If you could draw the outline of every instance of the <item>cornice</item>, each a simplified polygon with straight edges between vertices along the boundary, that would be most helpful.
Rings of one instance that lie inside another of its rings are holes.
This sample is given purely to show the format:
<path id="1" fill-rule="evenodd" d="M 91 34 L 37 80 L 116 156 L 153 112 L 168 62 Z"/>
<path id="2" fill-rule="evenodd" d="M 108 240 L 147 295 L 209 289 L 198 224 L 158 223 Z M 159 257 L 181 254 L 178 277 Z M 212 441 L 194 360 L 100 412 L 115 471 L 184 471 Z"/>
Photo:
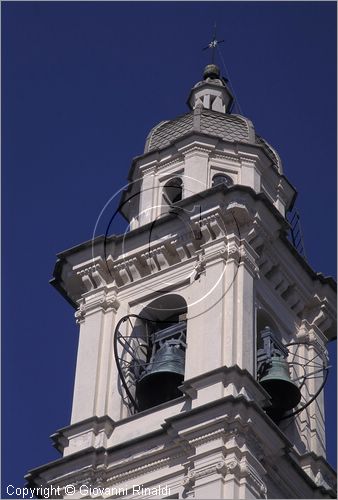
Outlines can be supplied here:
<path id="1" fill-rule="evenodd" d="M 95 449 L 90 448 L 66 457 L 32 472 L 28 478 L 30 485 L 34 486 L 47 481 L 49 485 L 64 487 L 71 484 L 78 488 L 85 484 L 94 487 L 99 484 L 107 486 L 130 482 L 141 476 L 143 482 L 155 479 L 148 474 L 158 470 L 162 479 L 168 475 L 182 478 L 181 483 L 186 492 L 213 475 L 220 475 L 226 480 L 246 480 L 249 486 L 255 490 L 258 498 L 267 498 L 266 475 L 276 480 L 279 473 L 269 466 L 275 464 L 279 471 L 282 467 L 284 478 L 290 466 L 298 482 L 297 487 L 287 489 L 286 479 L 279 479 L 280 490 L 292 493 L 307 484 L 309 493 L 320 489 L 292 458 L 295 454 L 286 438 L 257 405 L 243 397 L 228 397 L 168 418 L 161 434 L 149 441 L 146 436 L 141 436 L 139 440 L 124 443 L 124 458 L 120 458 L 121 446 Z M 66 462 L 73 473 L 64 473 Z M 104 418 L 99 425 L 100 429 L 106 428 Z M 106 430 L 113 429 L 115 423 L 111 422 Z M 266 457 L 264 463 L 261 462 L 262 456 Z M 243 374 L 244 370 L 236 370 Z"/>
<path id="2" fill-rule="evenodd" d="M 309 279 L 317 294 L 325 296 L 323 286 L 329 285 L 328 291 L 331 295 L 336 292 L 331 286 L 331 281 L 315 273 L 295 251 L 283 234 L 289 226 L 274 206 L 261 194 L 254 193 L 252 189 L 238 185 L 227 189 L 222 186 L 217 186 L 203 192 L 203 199 L 214 195 L 216 208 L 212 217 L 210 212 L 201 216 L 201 221 L 191 218 L 190 222 L 195 230 L 203 227 L 202 241 L 192 237 L 197 232 L 184 236 L 185 240 L 181 248 L 177 244 L 181 234 L 167 239 L 167 246 L 163 248 L 164 242 L 157 242 L 160 249 L 156 250 L 156 242 L 152 243 L 150 254 L 146 256 L 147 248 L 127 253 L 126 259 L 109 256 L 107 264 L 98 260 L 94 262 L 78 266 L 74 269 L 69 288 L 62 275 L 64 266 L 69 266 L 68 256 L 77 250 L 77 248 L 60 255 L 57 273 L 58 277 L 53 284 L 67 296 L 67 300 L 73 300 L 75 286 L 74 273 L 87 291 L 97 290 L 105 284 L 115 284 L 120 289 L 150 275 L 165 271 L 194 258 L 197 250 L 204 244 L 222 237 L 223 228 L 219 224 L 220 220 L 227 231 L 231 230 L 231 220 L 235 217 L 240 229 L 241 234 L 259 256 L 254 265 L 249 256 L 243 256 L 243 262 L 252 273 L 256 273 L 255 264 L 259 267 L 259 276 L 267 281 L 273 289 L 299 318 L 308 302 L 310 294 L 304 287 L 305 280 Z M 122 237 L 127 241 L 150 229 L 151 223 L 118 237 L 113 237 L 114 251 L 118 251 Z M 177 203 L 178 208 L 184 210 L 196 202 L 200 202 L 201 194 L 199 193 Z M 158 223 L 165 225 L 173 220 L 174 215 L 169 214 Z M 277 266 L 278 274 L 265 276 L 271 271 L 273 266 Z M 289 269 L 294 269 L 299 281 L 294 281 Z M 331 298 L 327 315 L 332 317 Z M 217 198 L 218 194 L 225 195 L 221 200 Z M 67 280 L 70 275 L 71 267 L 67 272 Z M 280 283 L 273 282 L 280 277 Z M 82 289 L 79 284 L 79 295 Z M 262 212 L 264 206 L 266 211 Z"/>
<path id="3" fill-rule="evenodd" d="M 321 298 L 316 294 L 315 290 L 319 288 L 312 280 L 307 283 L 302 280 L 302 268 L 295 267 L 296 261 L 290 261 L 290 256 L 287 252 L 286 255 L 279 246 L 284 243 L 279 239 L 279 234 L 269 235 L 267 229 L 262 226 L 261 222 L 257 220 L 249 234 L 249 241 L 251 246 L 260 253 L 256 262 L 258 266 L 260 278 L 266 281 L 273 294 L 281 300 L 298 319 L 298 321 L 306 320 L 313 324 L 313 327 L 319 329 L 323 332 L 328 331 L 336 321 L 335 314 L 331 303 L 326 296 Z"/>
<path id="4" fill-rule="evenodd" d="M 220 160 L 222 161 L 227 160 L 231 162 L 238 167 L 240 166 L 240 160 L 238 157 L 237 153 L 233 152 L 234 153 L 224 152 L 220 150 L 215 150 L 213 151 L 212 151 L 209 157 L 210 161 L 211 162 L 215 160 Z"/>

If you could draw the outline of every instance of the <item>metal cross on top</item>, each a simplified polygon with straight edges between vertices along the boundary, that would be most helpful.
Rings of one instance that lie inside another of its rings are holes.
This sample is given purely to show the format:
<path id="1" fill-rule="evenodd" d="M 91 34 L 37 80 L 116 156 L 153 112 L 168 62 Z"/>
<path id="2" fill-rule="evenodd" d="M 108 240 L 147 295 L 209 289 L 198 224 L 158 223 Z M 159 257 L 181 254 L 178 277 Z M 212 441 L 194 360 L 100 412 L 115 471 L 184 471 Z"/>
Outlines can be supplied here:
<path id="1" fill-rule="evenodd" d="M 208 46 L 203 48 L 203 50 L 211 49 L 211 64 L 214 64 L 215 58 L 215 50 L 218 44 L 222 43 L 225 41 L 223 40 L 217 40 L 216 37 L 216 24 L 215 22 L 214 29 L 214 33 L 212 41 L 208 44 Z"/>

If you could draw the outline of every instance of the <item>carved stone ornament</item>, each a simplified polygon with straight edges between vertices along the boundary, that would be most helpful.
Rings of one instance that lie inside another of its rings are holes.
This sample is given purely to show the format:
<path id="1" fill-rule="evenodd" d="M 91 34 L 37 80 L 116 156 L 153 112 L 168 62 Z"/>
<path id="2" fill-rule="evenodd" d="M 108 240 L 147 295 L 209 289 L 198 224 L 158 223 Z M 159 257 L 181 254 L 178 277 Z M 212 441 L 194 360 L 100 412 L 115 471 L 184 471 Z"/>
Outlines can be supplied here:
<path id="1" fill-rule="evenodd" d="M 83 322 L 85 318 L 86 313 L 86 309 L 84 305 L 85 304 L 81 304 L 79 308 L 75 313 L 74 315 L 76 320 L 76 323 L 79 324 Z"/>
<path id="2" fill-rule="evenodd" d="M 222 460 L 214 464 L 198 469 L 193 469 L 189 470 L 183 480 L 183 485 L 186 489 L 193 486 L 196 482 L 198 480 L 216 473 L 225 476 L 227 472 L 228 468 L 226 461 Z"/>

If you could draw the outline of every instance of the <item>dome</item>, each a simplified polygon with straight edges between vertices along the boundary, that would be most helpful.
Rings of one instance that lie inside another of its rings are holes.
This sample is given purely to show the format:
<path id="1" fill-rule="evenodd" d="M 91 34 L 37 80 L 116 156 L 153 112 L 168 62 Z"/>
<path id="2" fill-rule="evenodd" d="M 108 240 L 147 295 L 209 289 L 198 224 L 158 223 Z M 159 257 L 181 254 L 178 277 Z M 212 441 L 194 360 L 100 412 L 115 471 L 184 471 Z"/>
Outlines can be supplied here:
<path id="1" fill-rule="evenodd" d="M 275 150 L 263 138 L 256 134 L 252 123 L 249 119 L 237 114 L 225 114 L 200 107 L 194 110 L 169 121 L 162 121 L 151 130 L 147 137 L 144 153 L 162 149 L 169 146 L 177 140 L 194 132 L 200 133 L 221 139 L 230 142 L 239 142 L 261 146 L 269 157 L 278 172 L 282 174 L 282 164 L 279 156 Z"/>
<path id="2" fill-rule="evenodd" d="M 256 134 L 252 122 L 247 118 L 231 112 L 233 97 L 228 85 L 228 81 L 220 76 L 220 71 L 217 65 L 211 63 L 204 68 L 203 79 L 195 84 L 190 93 L 187 101 L 190 111 L 172 120 L 163 121 L 154 127 L 147 136 L 144 153 L 160 150 L 169 146 L 179 139 L 193 133 L 203 134 L 218 138 L 224 141 L 243 143 L 260 146 L 265 152 L 278 172 L 282 174 L 282 166 L 280 158 L 276 152 L 263 138 Z"/>
<path id="3" fill-rule="evenodd" d="M 169 121 L 164 121 L 155 126 L 150 132 L 146 140 L 145 153 L 158 149 L 161 149 L 168 146 L 176 140 L 194 131 L 215 137 L 218 137 L 226 141 L 251 143 L 255 142 L 255 134 L 253 126 L 250 120 L 239 115 L 224 114 L 203 108 L 200 108 L 180 116 L 173 120 Z M 198 120 L 195 118 L 198 114 Z"/>

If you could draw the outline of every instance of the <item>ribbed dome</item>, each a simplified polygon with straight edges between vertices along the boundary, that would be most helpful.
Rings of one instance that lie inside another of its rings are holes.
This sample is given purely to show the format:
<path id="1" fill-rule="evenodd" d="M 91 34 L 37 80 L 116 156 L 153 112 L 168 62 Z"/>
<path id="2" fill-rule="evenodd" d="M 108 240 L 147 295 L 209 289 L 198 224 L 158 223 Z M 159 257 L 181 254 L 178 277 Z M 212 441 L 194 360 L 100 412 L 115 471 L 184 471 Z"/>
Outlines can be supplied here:
<path id="1" fill-rule="evenodd" d="M 196 83 L 190 92 L 187 103 L 191 111 L 170 121 L 162 121 L 151 130 L 147 137 L 144 153 L 148 153 L 155 150 L 161 150 L 169 146 L 178 140 L 193 133 L 197 133 L 211 136 L 230 142 L 244 143 L 262 147 L 279 173 L 282 173 L 282 166 L 280 158 L 274 149 L 262 138 L 256 134 L 253 124 L 248 118 L 231 113 L 233 98 L 226 79 L 222 78 L 218 66 L 214 64 L 210 64 L 205 67 L 202 80 Z"/>
<path id="2" fill-rule="evenodd" d="M 157 149 L 161 149 L 181 137 L 192 132 L 199 132 L 220 138 L 227 141 L 236 141 L 250 143 L 255 142 L 255 133 L 251 121 L 241 116 L 225 114 L 209 110 L 200 108 L 180 116 L 173 120 L 169 121 L 164 121 L 155 126 L 148 135 L 145 148 L 145 153 Z"/>
<path id="3" fill-rule="evenodd" d="M 262 146 L 273 162 L 277 170 L 282 174 L 282 167 L 280 158 L 274 149 L 262 138 L 256 134 L 252 122 L 248 119 L 240 115 L 230 114 L 225 114 L 199 107 L 192 111 L 169 121 L 162 121 L 151 130 L 147 137 L 145 148 L 145 153 L 159 149 L 163 149 L 173 143 L 177 140 L 193 132 L 202 133 L 213 137 L 217 137 L 225 141 L 236 142 L 258 145 Z"/>

